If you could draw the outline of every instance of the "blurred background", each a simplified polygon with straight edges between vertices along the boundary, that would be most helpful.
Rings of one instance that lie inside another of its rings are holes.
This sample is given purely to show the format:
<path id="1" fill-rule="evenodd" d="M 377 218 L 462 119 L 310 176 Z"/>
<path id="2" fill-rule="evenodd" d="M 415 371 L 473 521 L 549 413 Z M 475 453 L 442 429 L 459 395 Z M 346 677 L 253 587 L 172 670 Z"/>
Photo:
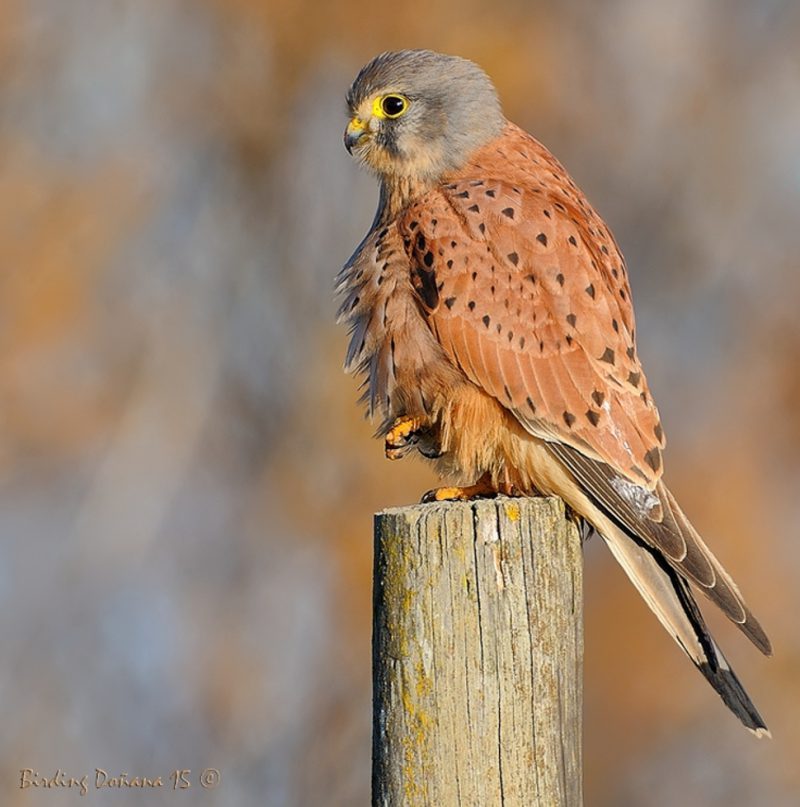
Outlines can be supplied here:
<path id="1" fill-rule="evenodd" d="M 334 326 L 333 276 L 369 227 L 377 196 L 374 180 L 358 171 L 342 148 L 345 90 L 361 65 L 384 48 L 429 47 L 471 57 L 492 74 L 509 116 L 545 142 L 564 162 L 615 232 L 630 265 L 642 355 L 668 433 L 667 478 L 688 512 L 736 578 L 773 639 L 775 658 L 764 660 L 732 627 L 711 616 L 720 641 L 770 724 L 775 740 L 757 742 L 739 726 L 658 625 L 597 540 L 586 546 L 586 804 L 600 806 L 800 804 L 800 665 L 799 594 L 800 452 L 800 5 L 789 0 L 496 2 L 403 0 L 387 5 L 299 0 L 3 0 L 0 14 L 0 804 L 78 804 L 77 795 L 18 789 L 20 769 L 166 776 L 176 768 L 221 770 L 217 790 L 192 789 L 191 803 L 279 807 L 368 804 L 370 757 L 371 515 L 379 508 L 413 502 L 435 482 L 421 462 L 388 463 L 356 404 L 356 383 L 340 371 L 347 336 Z M 174 793 L 90 793 L 95 804 L 175 804 Z"/>

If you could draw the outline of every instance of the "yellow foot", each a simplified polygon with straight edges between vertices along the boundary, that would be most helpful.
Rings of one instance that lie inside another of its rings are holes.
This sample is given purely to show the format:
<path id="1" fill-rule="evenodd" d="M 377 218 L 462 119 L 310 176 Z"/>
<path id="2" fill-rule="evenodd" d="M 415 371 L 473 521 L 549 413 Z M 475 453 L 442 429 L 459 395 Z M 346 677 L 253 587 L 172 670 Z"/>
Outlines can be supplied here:
<path id="1" fill-rule="evenodd" d="M 506 483 L 493 484 L 489 475 L 485 474 L 473 485 L 462 487 L 442 487 L 431 490 L 424 494 L 421 500 L 422 503 L 459 500 L 466 501 L 478 498 L 492 497 L 501 494 L 509 496 L 520 495 L 513 486 Z"/>
<path id="2" fill-rule="evenodd" d="M 413 446 L 419 438 L 419 433 L 425 425 L 420 418 L 410 417 L 398 417 L 385 437 L 385 454 L 388 459 L 394 460 L 403 457 Z"/>

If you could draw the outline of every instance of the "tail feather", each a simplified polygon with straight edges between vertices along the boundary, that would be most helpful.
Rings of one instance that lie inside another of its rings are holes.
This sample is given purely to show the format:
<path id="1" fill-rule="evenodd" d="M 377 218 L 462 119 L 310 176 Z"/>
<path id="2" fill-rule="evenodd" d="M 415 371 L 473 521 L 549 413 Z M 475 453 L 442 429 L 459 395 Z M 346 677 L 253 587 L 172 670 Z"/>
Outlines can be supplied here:
<path id="1" fill-rule="evenodd" d="M 563 443 L 550 442 L 547 447 L 572 473 L 581 489 L 604 514 L 623 532 L 650 547 L 683 578 L 689 579 L 726 614 L 761 651 L 768 655 L 772 652 L 770 642 L 763 629 L 748 608 L 736 585 L 691 524 L 664 483 L 660 481 L 651 492 L 622 478 L 617 470 Z"/>
<path id="2" fill-rule="evenodd" d="M 601 534 L 611 551 L 658 619 L 739 720 L 758 737 L 771 736 L 764 721 L 708 630 L 686 581 L 653 549 L 615 525 L 609 525 Z"/>

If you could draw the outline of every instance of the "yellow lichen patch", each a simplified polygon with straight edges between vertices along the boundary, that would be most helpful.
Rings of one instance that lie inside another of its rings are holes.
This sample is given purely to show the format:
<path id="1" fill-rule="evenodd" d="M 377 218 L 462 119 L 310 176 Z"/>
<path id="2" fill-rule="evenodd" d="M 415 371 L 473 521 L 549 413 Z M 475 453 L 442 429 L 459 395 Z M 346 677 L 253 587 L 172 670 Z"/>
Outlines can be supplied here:
<path id="1" fill-rule="evenodd" d="M 394 602 L 398 604 L 399 616 L 393 616 L 393 609 L 387 609 L 387 628 L 391 639 L 393 655 L 398 658 L 407 658 L 409 650 L 408 645 L 407 622 L 413 603 L 413 591 L 403 583 L 407 576 L 405 571 L 411 560 L 404 548 L 406 544 L 400 536 L 386 535 L 383 540 L 383 551 L 386 563 L 384 582 L 387 602 Z"/>
<path id="2" fill-rule="evenodd" d="M 403 738 L 404 776 L 404 787 L 407 803 L 411 804 L 416 803 L 412 799 L 421 795 L 423 791 L 419 782 L 426 780 L 430 764 L 428 748 L 429 732 L 433 720 L 428 712 L 421 708 L 419 701 L 414 698 L 408 681 L 407 669 L 404 669 L 402 699 L 406 722 L 410 730 Z M 416 684 L 417 696 L 421 697 L 429 693 L 431 685 L 420 662 L 416 666 L 417 679 Z"/>
<path id="3" fill-rule="evenodd" d="M 518 502 L 508 502 L 505 506 L 505 510 L 506 514 L 511 521 L 514 522 L 518 521 L 520 518 L 520 508 Z"/>
<path id="4" fill-rule="evenodd" d="M 416 692 L 418 697 L 420 698 L 431 695 L 433 690 L 433 686 L 431 678 L 427 675 L 422 661 L 417 661 L 415 666 L 416 680 Z"/>

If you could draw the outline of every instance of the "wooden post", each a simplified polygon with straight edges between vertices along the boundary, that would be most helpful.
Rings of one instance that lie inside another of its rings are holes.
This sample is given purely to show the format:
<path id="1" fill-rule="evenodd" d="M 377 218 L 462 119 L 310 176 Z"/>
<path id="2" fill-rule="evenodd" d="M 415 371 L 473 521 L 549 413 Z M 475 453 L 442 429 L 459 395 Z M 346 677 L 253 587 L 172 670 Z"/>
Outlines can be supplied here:
<path id="1" fill-rule="evenodd" d="M 582 690 L 582 545 L 577 525 L 565 517 L 563 502 L 555 498 L 503 499 L 423 505 L 383 511 L 375 519 L 373 658 L 373 807 L 579 807 L 582 803 L 581 728 Z"/>

